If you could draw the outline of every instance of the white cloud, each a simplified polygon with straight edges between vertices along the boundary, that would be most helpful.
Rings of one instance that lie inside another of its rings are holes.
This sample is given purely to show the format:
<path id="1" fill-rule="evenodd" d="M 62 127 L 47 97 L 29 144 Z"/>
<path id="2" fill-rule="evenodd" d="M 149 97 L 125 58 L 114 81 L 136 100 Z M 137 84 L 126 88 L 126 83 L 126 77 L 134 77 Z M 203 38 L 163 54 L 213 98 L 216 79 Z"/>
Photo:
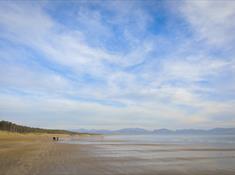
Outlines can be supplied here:
<path id="1" fill-rule="evenodd" d="M 232 19 L 235 18 L 235 2 L 229 0 L 219 1 L 215 1 L 205 0 L 203 1 L 185 1 L 184 5 L 181 7 L 181 11 L 188 21 L 192 26 L 192 28 L 197 34 L 198 39 L 206 40 L 209 44 L 225 48 L 228 47 L 232 47 L 231 44 L 235 41 L 234 32 L 235 28 L 235 24 Z"/>
<path id="2" fill-rule="evenodd" d="M 1 50 L 0 75 L 0 82 L 3 89 L 3 95 L 7 91 L 11 94 L 11 88 L 26 93 L 22 96 L 20 94 L 0 96 L 1 116 L 10 116 L 19 115 L 22 120 L 28 120 L 32 115 L 32 120 L 37 121 L 48 118 L 49 122 L 48 126 L 52 126 L 54 120 L 63 120 L 69 117 L 71 122 L 66 123 L 68 127 L 77 122 L 84 126 L 114 127 L 140 125 L 144 123 L 146 127 L 155 128 L 159 125 L 167 127 L 198 126 L 203 125 L 209 127 L 217 122 L 210 119 L 211 115 L 226 112 L 234 112 L 231 106 L 235 104 L 231 101 L 221 102 L 208 99 L 197 92 L 212 93 L 219 92 L 226 95 L 225 87 L 218 88 L 219 81 L 212 86 L 206 87 L 202 86 L 197 82 L 204 81 L 209 81 L 220 78 L 221 74 L 234 72 L 234 62 L 231 58 L 225 59 L 211 56 L 206 49 L 198 52 L 193 49 L 195 38 L 189 38 L 186 44 L 181 41 L 173 49 L 165 48 L 170 52 L 163 58 L 156 54 L 151 55 L 159 45 L 168 39 L 154 37 L 150 34 L 145 37 L 146 29 L 153 18 L 138 5 L 131 3 L 126 6 L 116 0 L 112 6 L 112 3 L 105 7 L 116 14 L 107 21 L 107 26 L 102 19 L 102 14 L 97 11 L 91 11 L 84 7 L 75 17 L 82 26 L 89 29 L 88 33 L 92 33 L 91 38 L 103 36 L 112 37 L 113 33 L 109 25 L 123 27 L 123 36 L 129 46 L 127 52 L 110 52 L 103 46 L 91 46 L 87 40 L 86 32 L 69 27 L 57 22 L 47 14 L 42 5 L 1 3 L 0 12 L 0 26 L 4 29 L 0 36 L 14 44 L 28 48 L 44 57 L 49 62 L 35 65 L 40 56 L 28 54 L 27 49 L 23 50 L 16 47 L 16 51 L 5 48 Z M 214 9 L 210 8 L 211 3 L 198 3 L 194 2 L 186 3 L 181 10 L 201 40 L 206 40 L 210 45 L 223 46 L 231 43 L 234 39 L 231 32 L 234 26 L 227 21 L 233 13 L 233 4 L 220 7 L 216 2 Z M 49 64 L 63 69 L 62 73 L 51 70 L 42 64 Z M 91 80 L 83 80 L 83 75 L 88 75 L 102 82 L 101 84 L 95 83 Z M 128 70 L 143 62 L 138 71 Z M 122 107 L 112 106 L 105 102 L 121 104 Z M 233 83 L 225 82 L 226 89 L 228 84 L 232 87 Z M 222 15 L 214 14 L 221 11 Z M 33 66 L 27 62 L 34 62 Z M 134 12 L 129 16 L 130 10 Z M 93 32 L 97 29 L 97 35 Z M 183 83 L 178 85 L 173 83 Z"/>
<path id="3" fill-rule="evenodd" d="M 2 88 L 8 88 L 17 89 L 17 88 L 27 93 L 34 93 L 40 95 L 41 95 L 45 93 L 58 93 L 65 90 L 65 89 L 70 90 L 71 86 L 67 80 L 63 77 L 51 71 L 36 67 L 35 66 L 30 69 L 26 66 L 20 66 L 16 64 L 7 64 L 1 63 L 0 70 L 0 75 L 2 75 L 0 79 L 0 83 Z"/>

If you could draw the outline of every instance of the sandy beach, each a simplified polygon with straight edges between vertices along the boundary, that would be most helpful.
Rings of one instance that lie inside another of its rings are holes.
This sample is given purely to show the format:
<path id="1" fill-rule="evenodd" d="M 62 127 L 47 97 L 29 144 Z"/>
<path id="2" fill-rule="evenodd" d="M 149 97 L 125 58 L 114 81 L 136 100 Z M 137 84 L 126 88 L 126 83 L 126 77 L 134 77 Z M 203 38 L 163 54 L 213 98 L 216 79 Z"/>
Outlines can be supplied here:
<path id="1" fill-rule="evenodd" d="M 90 148 L 89 149 L 86 145 L 86 149 L 81 148 L 81 145 L 65 144 L 61 144 L 52 140 L 53 135 L 45 134 L 41 134 L 37 135 L 33 134 L 28 134 L 24 135 L 20 134 L 0 134 L 0 175 L 55 175 L 60 174 L 66 175 L 89 174 L 108 174 L 108 172 L 100 166 L 99 161 L 89 156 L 88 152 Z M 60 139 L 64 139 L 70 137 L 66 135 L 54 135 L 60 137 Z"/>
<path id="2" fill-rule="evenodd" d="M 79 175 L 104 175 L 108 174 L 113 175 L 135 174 L 136 175 L 175 175 L 179 174 L 202 175 L 230 175 L 234 174 L 234 170 L 222 170 L 215 167 L 207 169 L 207 165 L 203 165 L 203 163 L 199 166 L 192 167 L 193 162 L 193 158 L 180 158 L 172 160 L 166 157 L 160 161 L 152 158 L 153 162 L 147 162 L 145 165 L 143 158 L 114 156 L 109 157 L 102 153 L 102 148 L 96 145 L 80 144 L 72 144 L 56 142 L 52 140 L 52 135 L 41 135 L 29 134 L 25 135 L 15 134 L 1 134 L 0 139 L 0 175 Z M 63 135 L 59 135 L 60 138 L 65 139 L 69 139 L 69 136 Z M 123 149 L 125 145 L 120 145 L 117 149 Z M 160 154 L 166 154 L 163 150 L 159 150 Z M 172 163 L 179 161 L 179 164 Z M 112 153 L 112 149 L 107 151 Z M 100 155 L 94 152 L 100 153 Z M 199 156 L 198 159 L 202 159 Z M 189 164 L 186 162 L 192 162 Z"/>

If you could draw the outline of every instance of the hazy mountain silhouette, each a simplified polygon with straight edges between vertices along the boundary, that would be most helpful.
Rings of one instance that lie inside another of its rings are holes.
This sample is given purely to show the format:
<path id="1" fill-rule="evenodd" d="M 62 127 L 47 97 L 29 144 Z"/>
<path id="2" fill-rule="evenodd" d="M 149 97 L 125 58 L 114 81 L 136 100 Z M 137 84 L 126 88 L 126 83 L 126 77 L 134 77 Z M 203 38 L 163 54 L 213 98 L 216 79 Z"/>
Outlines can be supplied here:
<path id="1" fill-rule="evenodd" d="M 90 129 L 92 130 L 84 129 L 78 129 L 73 131 L 77 131 L 85 133 L 89 133 L 104 134 L 144 134 L 159 134 L 157 135 L 183 134 L 202 135 L 214 134 L 215 135 L 230 134 L 235 134 L 235 128 L 215 128 L 207 130 L 199 129 L 185 129 L 171 130 L 163 128 L 163 129 L 148 130 L 140 128 L 123 128 L 125 129 L 113 130 L 100 130 Z"/>

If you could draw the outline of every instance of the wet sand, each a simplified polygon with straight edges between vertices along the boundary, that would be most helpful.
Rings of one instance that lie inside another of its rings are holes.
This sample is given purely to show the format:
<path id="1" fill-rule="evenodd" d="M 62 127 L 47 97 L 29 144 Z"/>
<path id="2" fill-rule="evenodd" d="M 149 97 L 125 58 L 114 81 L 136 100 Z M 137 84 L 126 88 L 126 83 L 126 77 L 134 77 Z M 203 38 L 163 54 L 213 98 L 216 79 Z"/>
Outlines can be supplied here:
<path id="1" fill-rule="evenodd" d="M 177 162 L 177 158 L 172 161 L 170 157 L 160 161 L 165 162 L 164 164 L 160 163 L 155 160 L 146 164 L 143 164 L 144 160 L 140 157 L 139 158 L 133 157 L 108 157 L 96 154 L 97 151 L 101 153 L 103 148 L 96 145 L 78 144 L 73 144 L 61 143 L 52 141 L 52 135 L 7 135 L 1 136 L 0 134 L 0 175 L 107 175 L 180 175 L 184 175 L 188 174 L 193 175 L 234 175 L 234 170 L 221 170 L 216 167 L 208 169 L 206 164 L 202 164 L 199 166 L 192 167 L 194 159 L 192 158 L 184 159 L 179 157 L 179 163 L 172 164 L 171 161 Z M 65 138 L 65 139 L 69 137 L 64 135 L 59 137 Z M 164 151 L 159 150 L 164 155 Z M 186 163 L 190 161 L 190 165 Z M 214 151 L 221 151 L 219 150 L 211 150 Z"/>

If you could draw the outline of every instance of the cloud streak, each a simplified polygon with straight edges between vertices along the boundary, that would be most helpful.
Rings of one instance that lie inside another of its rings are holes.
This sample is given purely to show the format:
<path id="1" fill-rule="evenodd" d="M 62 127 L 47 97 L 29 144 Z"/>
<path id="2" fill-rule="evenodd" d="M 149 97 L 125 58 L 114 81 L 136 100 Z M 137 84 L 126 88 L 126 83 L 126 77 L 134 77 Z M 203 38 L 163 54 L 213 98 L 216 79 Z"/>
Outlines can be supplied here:
<path id="1" fill-rule="evenodd" d="M 123 2 L 115 1 L 104 4 L 98 1 L 93 3 L 72 3 L 65 7 L 62 2 L 33 3 L 29 2 L 19 3 L 1 2 L 0 11 L 0 96 L 1 102 L 0 118 L 43 127 L 72 128 L 82 127 L 93 128 L 119 128 L 131 126 L 149 128 L 167 127 L 172 128 L 192 127 L 209 128 L 219 126 L 231 126 L 235 124 L 232 117 L 225 117 L 224 121 L 222 115 L 233 116 L 235 112 L 233 108 L 235 104 L 235 83 L 234 39 L 232 33 L 235 27 L 230 19 L 234 14 L 235 4 L 229 1 L 224 4 L 207 2 L 193 2 L 183 1 L 176 4 L 172 2 L 153 3 L 151 9 L 150 2 L 140 3 L 129 1 Z"/>

